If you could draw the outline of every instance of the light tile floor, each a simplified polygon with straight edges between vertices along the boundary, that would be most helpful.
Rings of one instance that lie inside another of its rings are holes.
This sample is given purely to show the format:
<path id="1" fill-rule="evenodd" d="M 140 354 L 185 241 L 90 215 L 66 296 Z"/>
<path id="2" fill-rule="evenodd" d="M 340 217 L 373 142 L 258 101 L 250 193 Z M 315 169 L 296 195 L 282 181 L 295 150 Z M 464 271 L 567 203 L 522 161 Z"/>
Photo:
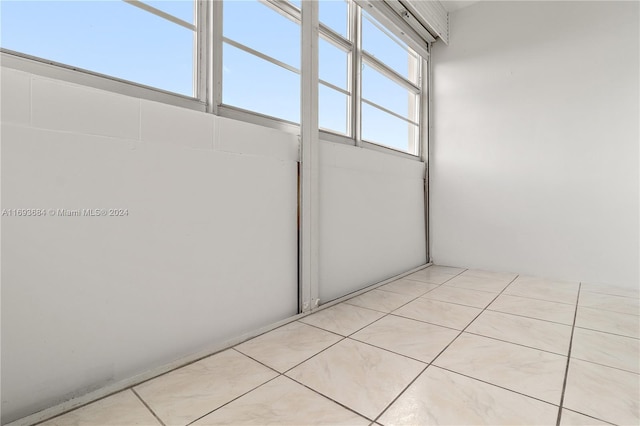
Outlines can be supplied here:
<path id="1" fill-rule="evenodd" d="M 224 351 L 48 421 L 42 425 L 275 425 L 481 425 L 574 425 L 640 425 L 640 294 L 634 289 L 554 281 L 513 274 L 432 266 L 289 324 Z"/>

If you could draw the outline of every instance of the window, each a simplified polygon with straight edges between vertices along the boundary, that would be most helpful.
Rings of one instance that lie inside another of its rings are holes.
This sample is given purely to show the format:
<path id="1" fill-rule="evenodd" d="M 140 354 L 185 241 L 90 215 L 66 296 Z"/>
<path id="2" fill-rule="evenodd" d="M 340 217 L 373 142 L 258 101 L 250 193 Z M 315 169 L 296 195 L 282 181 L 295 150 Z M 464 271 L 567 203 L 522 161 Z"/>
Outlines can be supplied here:
<path id="1" fill-rule="evenodd" d="M 223 4 L 223 57 L 222 100 L 223 104 L 263 114 L 296 123 L 300 123 L 300 21 L 273 3 L 254 1 L 234 1 L 226 0 Z"/>
<path id="2" fill-rule="evenodd" d="M 2 0 L 0 47 L 9 54 L 26 56 L 67 68 L 65 77 L 73 81 L 74 68 L 103 76 L 91 76 L 99 87 L 167 102 L 286 129 L 301 122 L 301 47 L 301 26 L 303 1 L 297 0 L 110 0 L 65 1 L 61 0 Z M 318 4 L 318 120 L 320 129 L 327 139 L 366 147 L 375 144 L 413 155 L 419 155 L 422 85 L 422 58 L 416 51 L 426 54 L 426 49 L 399 28 L 386 29 L 375 17 L 386 23 L 396 23 L 370 2 L 366 12 L 352 0 L 321 0 Z"/>
<path id="3" fill-rule="evenodd" d="M 351 108 L 349 107 L 351 100 L 353 84 L 350 73 L 353 56 L 353 39 L 349 33 L 350 12 L 349 11 L 350 5 L 347 1 L 337 0 L 335 1 L 320 1 L 319 6 L 320 38 L 318 43 L 319 80 L 319 125 L 321 129 L 348 136 L 352 136 L 351 125 Z"/>
<path id="4" fill-rule="evenodd" d="M 366 12 L 362 12 L 362 25 L 361 134 L 363 140 L 375 143 L 417 155 L 419 144 L 419 110 L 421 89 L 420 56 L 389 32 Z"/>
<path id="5" fill-rule="evenodd" d="M 129 81 L 192 97 L 197 96 L 194 89 L 195 55 L 194 41 L 196 32 L 194 7 L 195 1 L 151 1 L 146 3 L 135 1 L 10 1 L 2 0 L 1 25 L 2 31 L 1 44 L 2 48 Z"/>

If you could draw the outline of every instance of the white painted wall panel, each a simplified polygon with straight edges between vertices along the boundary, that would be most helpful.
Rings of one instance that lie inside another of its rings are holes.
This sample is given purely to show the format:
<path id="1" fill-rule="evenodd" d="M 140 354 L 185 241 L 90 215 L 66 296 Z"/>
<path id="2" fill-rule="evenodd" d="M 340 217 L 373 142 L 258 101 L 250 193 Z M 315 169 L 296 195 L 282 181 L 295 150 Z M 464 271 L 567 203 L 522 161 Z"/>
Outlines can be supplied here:
<path id="1" fill-rule="evenodd" d="M 2 208 L 70 209 L 127 208 L 127 217 L 2 217 L 2 423 L 7 422 L 199 352 L 297 313 L 297 136 L 241 122 L 118 95 L 3 68 L 2 79 L 2 111 Z M 349 146 L 323 143 L 321 154 L 321 296 L 324 302 L 425 263 L 423 184 L 423 163 Z"/>
<path id="2" fill-rule="evenodd" d="M 282 133 L 281 145 L 293 144 L 269 156 L 249 155 L 213 150 L 213 138 L 218 124 L 214 116 L 143 103 L 141 124 L 137 107 L 132 118 L 126 106 L 141 102 L 96 90 L 82 88 L 98 109 L 112 111 L 103 123 L 99 115 L 77 114 L 79 122 L 74 130 L 74 116 L 65 116 L 62 125 L 49 119 L 38 121 L 39 126 L 59 128 L 64 124 L 64 131 L 2 122 L 2 208 L 128 208 L 128 217 L 2 217 L 2 419 L 4 423 L 200 351 L 297 313 L 296 139 Z M 34 102 L 44 115 L 42 102 L 61 111 L 76 111 L 78 87 L 56 82 L 54 94 L 39 84 L 32 85 Z M 87 135 L 85 131 L 105 129 L 118 123 L 105 124 L 122 115 L 127 134 L 136 135 L 141 125 L 143 140 Z M 246 136 L 241 122 L 235 138 L 241 146 L 257 145 L 256 152 L 271 141 Z M 233 121 L 225 122 L 227 138 L 233 135 Z M 102 103 L 104 95 L 113 102 Z"/>
<path id="3" fill-rule="evenodd" d="M 415 160 L 405 159 L 351 146 L 321 142 L 320 149 L 320 301 L 324 303 L 349 293 L 426 263 L 425 221 L 424 212 L 424 164 Z"/>
<path id="4" fill-rule="evenodd" d="M 26 73 L 11 69 L 0 68 L 0 101 L 1 105 L 0 110 L 2 122 L 29 124 L 31 118 L 30 114 L 31 100 L 30 75 Z"/>
<path id="5" fill-rule="evenodd" d="M 431 229 L 433 258 L 436 263 L 531 274 L 553 278 L 638 287 L 639 279 L 639 58 L 639 6 L 638 2 L 481 2 L 450 14 L 451 34 L 449 47 L 436 43 L 432 52 L 434 79 L 434 134 L 431 158 Z"/>
<path id="6" fill-rule="evenodd" d="M 140 99 L 133 98 L 77 85 L 71 85 L 67 83 L 46 78 L 34 77 L 31 80 L 31 122 L 34 127 L 71 132 L 131 139 L 140 139 Z"/>

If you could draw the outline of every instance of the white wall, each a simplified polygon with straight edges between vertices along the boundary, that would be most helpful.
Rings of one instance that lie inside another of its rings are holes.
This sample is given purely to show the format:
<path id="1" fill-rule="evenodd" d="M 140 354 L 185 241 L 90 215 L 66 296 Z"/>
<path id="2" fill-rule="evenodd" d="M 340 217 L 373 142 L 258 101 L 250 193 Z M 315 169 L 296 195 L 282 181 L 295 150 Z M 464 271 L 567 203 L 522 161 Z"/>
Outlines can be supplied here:
<path id="1" fill-rule="evenodd" d="M 297 136 L 173 107 L 64 83 L 2 68 L 2 208 L 129 208 L 128 217 L 2 217 L 2 423 L 6 422 L 164 364 L 297 313 L 297 165 Z"/>
<path id="2" fill-rule="evenodd" d="M 434 79 L 434 131 L 431 178 L 431 218 L 432 256 L 436 263 L 525 273 L 561 279 L 638 286 L 639 222 L 639 2 L 561 2 L 481 2 L 451 14 L 450 46 L 435 45 L 432 56 Z"/>
<path id="3" fill-rule="evenodd" d="M 320 287 L 319 292 L 321 304 L 426 263 L 426 249 L 424 203 L 424 163 L 356 147 L 323 142 L 320 146 Z"/>
<path id="4" fill-rule="evenodd" d="M 254 125 L 71 84 L 2 67 L 1 71 L 2 131 L 2 208 L 69 209 L 127 208 L 127 217 L 2 217 L 2 353 L 2 424 L 190 356 L 297 313 L 297 136 Z M 321 148 L 321 297 L 324 302 L 425 263 L 422 163 L 363 149 L 323 142 Z"/>

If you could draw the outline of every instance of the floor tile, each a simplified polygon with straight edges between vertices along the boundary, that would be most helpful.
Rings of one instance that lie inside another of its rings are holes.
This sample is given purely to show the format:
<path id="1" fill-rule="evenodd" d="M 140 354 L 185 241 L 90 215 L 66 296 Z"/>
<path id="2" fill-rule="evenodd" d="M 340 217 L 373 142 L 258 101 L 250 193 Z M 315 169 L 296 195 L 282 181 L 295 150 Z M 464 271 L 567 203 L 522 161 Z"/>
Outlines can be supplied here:
<path id="1" fill-rule="evenodd" d="M 598 293 L 594 293 L 583 291 L 580 295 L 578 304 L 581 306 L 635 315 L 640 315 L 640 299 Z"/>
<path id="2" fill-rule="evenodd" d="M 640 373 L 640 340 L 629 337 L 625 337 L 607 333 L 578 328 L 574 329 L 571 357 L 625 370 L 636 373 Z"/>
<path id="3" fill-rule="evenodd" d="M 640 338 L 640 323 L 638 316 L 596 309 L 579 306 L 577 311 L 576 322 L 576 327 L 584 328 L 632 337 L 636 338 Z"/>
<path id="4" fill-rule="evenodd" d="M 463 268 L 450 266 L 438 265 L 432 265 L 425 269 L 428 270 L 432 272 L 438 272 L 452 275 L 456 275 L 461 273 L 466 270 Z"/>
<path id="5" fill-rule="evenodd" d="M 577 413 L 563 408 L 560 424 L 562 426 L 598 426 L 603 425 L 605 426 L 611 424 L 579 413 Z"/>
<path id="6" fill-rule="evenodd" d="M 516 296 L 528 297 L 536 299 L 540 299 L 555 302 L 571 304 L 575 305 L 577 299 L 579 284 L 574 282 L 554 281 L 542 278 L 523 276 L 519 276 L 516 280 L 507 287 L 504 293 Z"/>
<path id="7" fill-rule="evenodd" d="M 298 321 L 314 326 L 345 336 L 349 335 L 384 316 L 384 313 L 344 303 L 341 303 L 298 320 Z"/>
<path id="8" fill-rule="evenodd" d="M 435 367 L 430 366 L 400 397 L 381 417 L 379 422 L 385 425 L 529 425 L 554 425 L 557 417 L 557 407 L 495 386 Z"/>
<path id="9" fill-rule="evenodd" d="M 485 337 L 463 333 L 434 361 L 435 365 L 531 396 L 553 404 L 559 404 L 563 385 L 563 381 L 566 364 L 566 357 Z"/>
<path id="10" fill-rule="evenodd" d="M 436 284 L 423 283 L 423 282 L 406 279 L 401 279 L 377 288 L 378 290 L 389 291 L 391 292 L 409 295 L 416 297 L 420 296 L 433 289 L 439 286 Z"/>
<path id="11" fill-rule="evenodd" d="M 280 376 L 197 421 L 193 426 L 218 425 L 302 425 L 369 425 L 369 421 L 286 377 Z"/>
<path id="12" fill-rule="evenodd" d="M 421 270 L 407 276 L 403 277 L 403 279 L 407 279 L 430 283 L 433 284 L 441 284 L 455 277 L 455 274 L 448 273 L 444 273 L 437 270 L 432 270 L 430 267 L 425 269 Z"/>
<path id="13" fill-rule="evenodd" d="M 423 361 L 428 363 L 460 333 L 455 330 L 401 317 L 390 315 L 374 323 L 354 334 L 351 338 Z"/>
<path id="14" fill-rule="evenodd" d="M 522 345 L 567 356 L 571 339 L 572 326 L 492 311 L 484 311 L 466 330 L 466 332 L 477 334 Z"/>
<path id="15" fill-rule="evenodd" d="M 131 426 L 135 425 L 154 426 L 160 426 L 160 423 L 131 390 L 125 390 L 55 418 L 40 424 L 39 426 L 102 426 L 106 425 L 121 426 Z"/>
<path id="16" fill-rule="evenodd" d="M 134 389 L 166 425 L 184 425 L 198 418 L 275 377 L 277 373 L 256 362 L 232 349 L 230 349 L 173 371 L 137 386 Z"/>
<path id="17" fill-rule="evenodd" d="M 421 371 L 427 365 L 417 361 L 349 339 L 346 339 L 288 372 L 287 375 L 307 386 L 371 419 L 375 419 L 386 407 Z"/>
<path id="18" fill-rule="evenodd" d="M 427 293 L 423 297 L 425 298 L 475 307 L 480 308 L 484 308 L 496 297 L 496 293 L 473 290 L 445 285 L 443 285 Z"/>
<path id="19" fill-rule="evenodd" d="M 518 275 L 514 273 L 504 272 L 496 272 L 474 269 L 469 269 L 460 274 L 463 276 L 472 276 L 491 279 L 499 281 L 503 281 L 509 283 L 514 280 Z"/>
<path id="20" fill-rule="evenodd" d="M 480 277 L 468 275 L 460 275 L 446 282 L 445 285 L 455 287 L 489 292 L 493 292 L 494 295 L 502 291 L 509 283 L 509 281 L 501 280 L 497 280 L 492 278 Z"/>
<path id="21" fill-rule="evenodd" d="M 280 372 L 286 371 L 340 340 L 342 337 L 337 335 L 300 322 L 293 322 L 236 346 L 235 349 Z"/>
<path id="22" fill-rule="evenodd" d="M 427 322 L 434 324 L 461 330 L 469 324 L 481 311 L 481 309 L 455 304 L 423 298 L 418 298 L 392 313 L 396 315 Z"/>
<path id="23" fill-rule="evenodd" d="M 532 318 L 572 325 L 575 314 L 575 307 L 567 304 L 553 302 L 525 297 L 513 296 L 505 294 L 501 294 L 492 304 L 487 307 L 488 310 L 514 314 Z"/>
<path id="24" fill-rule="evenodd" d="M 379 290 L 371 290 L 371 291 L 355 297 L 344 302 L 345 303 L 371 309 L 387 313 L 392 311 L 412 300 L 415 296 L 408 295 Z"/>
<path id="25" fill-rule="evenodd" d="M 571 359 L 568 373 L 567 382 L 563 406 L 571 410 L 601 419 L 608 422 L 624 425 L 640 425 L 640 376 L 636 374 L 580 360 Z"/>
<path id="26" fill-rule="evenodd" d="M 581 290 L 596 293 L 613 295 L 636 298 L 640 298 L 640 288 L 622 287 L 609 285 L 597 284 L 586 283 L 582 283 Z"/>

